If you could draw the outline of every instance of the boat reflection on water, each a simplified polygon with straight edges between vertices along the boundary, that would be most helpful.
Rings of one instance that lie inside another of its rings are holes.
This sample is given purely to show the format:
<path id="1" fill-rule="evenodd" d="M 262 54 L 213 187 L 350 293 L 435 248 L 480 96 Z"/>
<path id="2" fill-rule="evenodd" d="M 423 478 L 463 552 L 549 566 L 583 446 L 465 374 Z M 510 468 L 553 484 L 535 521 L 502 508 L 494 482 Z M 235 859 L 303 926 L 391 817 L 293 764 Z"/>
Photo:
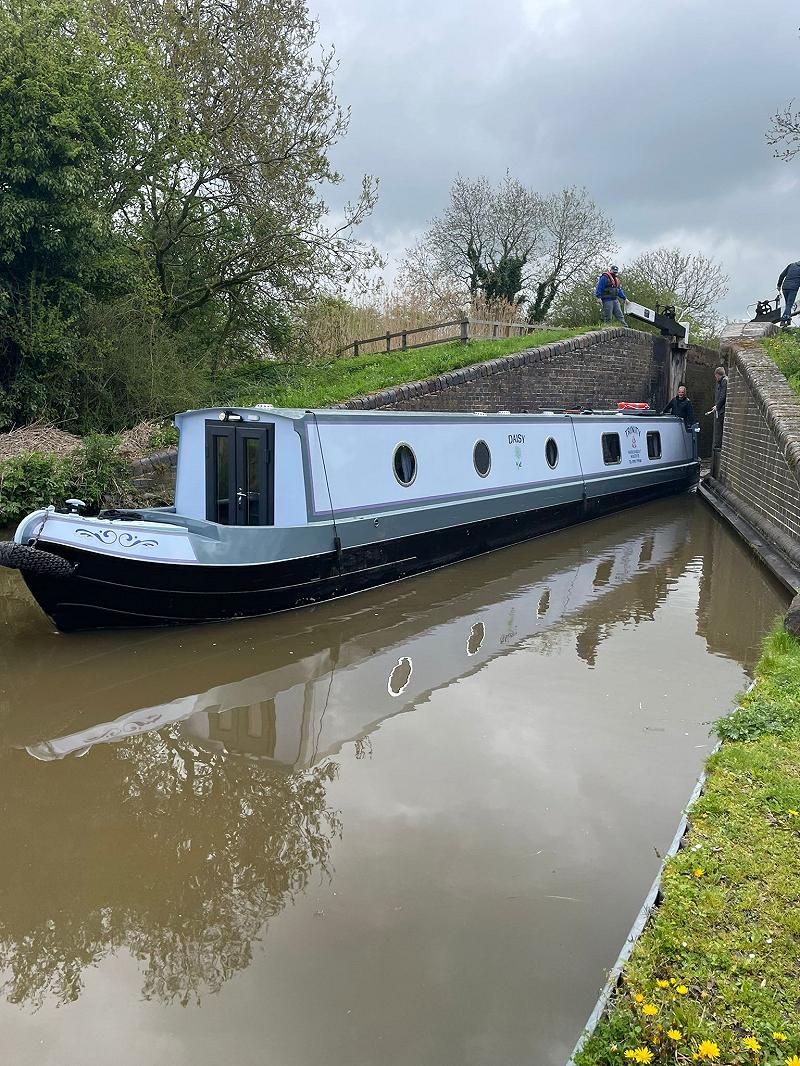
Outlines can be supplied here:
<path id="1" fill-rule="evenodd" d="M 604 634 L 617 622 L 650 615 L 666 593 L 668 579 L 692 556 L 682 521 L 677 520 L 608 547 L 593 541 L 591 558 L 570 559 L 538 581 L 542 561 L 436 604 L 412 618 L 383 609 L 373 632 L 353 632 L 343 641 L 295 656 L 257 675 L 219 685 L 154 706 L 142 707 L 105 722 L 25 745 L 30 755 L 44 761 L 85 754 L 93 745 L 119 742 L 146 732 L 170 728 L 173 735 L 208 752 L 247 757 L 286 771 L 304 770 L 340 751 L 344 744 L 362 741 L 388 718 L 424 702 L 432 692 L 480 669 L 486 662 L 528 641 L 537 640 L 544 651 L 561 623 L 575 624 L 578 655 L 592 666 Z M 332 636 L 338 626 L 325 628 L 324 637 Z"/>

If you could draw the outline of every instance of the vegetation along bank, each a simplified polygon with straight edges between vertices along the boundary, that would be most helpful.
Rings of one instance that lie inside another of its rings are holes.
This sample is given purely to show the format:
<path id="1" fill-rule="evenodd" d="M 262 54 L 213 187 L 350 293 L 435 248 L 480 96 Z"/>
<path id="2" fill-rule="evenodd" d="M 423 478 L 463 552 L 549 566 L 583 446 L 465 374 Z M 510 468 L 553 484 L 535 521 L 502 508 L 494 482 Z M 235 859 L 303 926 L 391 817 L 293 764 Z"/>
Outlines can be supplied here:
<path id="1" fill-rule="evenodd" d="M 782 331 L 776 335 L 762 339 L 762 345 L 784 375 L 788 383 L 794 391 L 800 394 L 800 330 L 793 329 Z"/>
<path id="2" fill-rule="evenodd" d="M 663 900 L 634 949 L 609 1010 L 575 1060 L 577 1066 L 606 1066 L 629 1062 L 651 1064 L 702 1062 L 741 1066 L 800 1066 L 800 970 L 796 964 L 800 953 L 800 813 L 800 644 L 781 627 L 768 636 L 753 688 L 740 698 L 737 710 L 714 726 L 724 743 L 708 761 L 706 787 L 691 812 L 687 845 L 666 863 L 662 882 Z"/>

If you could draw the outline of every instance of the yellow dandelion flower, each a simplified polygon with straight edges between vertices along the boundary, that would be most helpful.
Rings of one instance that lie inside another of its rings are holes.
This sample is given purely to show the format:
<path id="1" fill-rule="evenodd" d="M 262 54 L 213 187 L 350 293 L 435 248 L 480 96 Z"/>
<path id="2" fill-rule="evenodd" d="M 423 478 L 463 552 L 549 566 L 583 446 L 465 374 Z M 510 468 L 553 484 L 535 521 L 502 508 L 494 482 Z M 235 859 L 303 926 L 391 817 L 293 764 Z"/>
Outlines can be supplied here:
<path id="1" fill-rule="evenodd" d="M 633 1050 L 629 1049 L 624 1052 L 624 1055 L 627 1060 L 628 1059 L 632 1060 L 634 1057 L 635 1053 Z"/>
<path id="2" fill-rule="evenodd" d="M 657 980 L 656 984 L 660 988 L 664 989 L 669 987 L 669 980 Z"/>
<path id="3" fill-rule="evenodd" d="M 644 1001 L 644 995 L 640 993 L 636 993 L 633 997 L 636 1003 L 641 1003 Z"/>
<path id="4" fill-rule="evenodd" d="M 675 978 L 670 978 L 670 984 L 674 986 L 677 982 Z"/>
<path id="5" fill-rule="evenodd" d="M 676 988 L 676 992 L 680 995 L 684 995 L 688 994 L 688 987 L 682 984 Z"/>
<path id="6" fill-rule="evenodd" d="M 789 809 L 788 812 L 790 816 L 795 817 L 800 817 L 800 812 L 797 812 L 799 811 L 793 809 Z"/>
<path id="7" fill-rule="evenodd" d="M 800 1066 L 800 1059 L 797 1055 L 793 1055 L 785 1060 L 786 1066 Z"/>
<path id="8" fill-rule="evenodd" d="M 637 1063 L 648 1064 L 652 1062 L 653 1058 L 653 1054 L 647 1047 L 640 1047 L 634 1050 L 634 1054 L 633 1061 Z M 798 1066 L 800 1066 L 800 1060 L 798 1060 Z"/>
<path id="9" fill-rule="evenodd" d="M 670 1040 L 677 1042 L 682 1039 L 682 1035 L 681 1031 L 677 1029 L 672 1028 L 667 1031 L 667 1035 Z"/>
<path id="10" fill-rule="evenodd" d="M 761 1046 L 756 1038 L 752 1037 L 748 1037 L 743 1039 L 743 1046 L 754 1053 L 759 1051 Z"/>
<path id="11" fill-rule="evenodd" d="M 658 1013 L 658 1009 L 655 1005 L 650 1003 L 646 1003 L 642 1008 L 643 1014 L 649 1016 L 653 1016 Z"/>
<path id="12" fill-rule="evenodd" d="M 786 1041 L 786 1034 L 781 1031 L 776 1031 L 772 1033 L 773 1040 L 781 1041 Z"/>
<path id="13" fill-rule="evenodd" d="M 718 1046 L 715 1042 L 705 1040 L 700 1043 L 698 1050 L 699 1057 L 702 1059 L 714 1060 L 719 1058 L 720 1054 L 720 1050 Z M 796 1065 L 800 1066 L 800 1060 Z"/>
<path id="14" fill-rule="evenodd" d="M 700 867 L 694 868 L 694 875 L 696 878 L 700 878 L 704 876 L 705 872 L 704 868 Z"/>

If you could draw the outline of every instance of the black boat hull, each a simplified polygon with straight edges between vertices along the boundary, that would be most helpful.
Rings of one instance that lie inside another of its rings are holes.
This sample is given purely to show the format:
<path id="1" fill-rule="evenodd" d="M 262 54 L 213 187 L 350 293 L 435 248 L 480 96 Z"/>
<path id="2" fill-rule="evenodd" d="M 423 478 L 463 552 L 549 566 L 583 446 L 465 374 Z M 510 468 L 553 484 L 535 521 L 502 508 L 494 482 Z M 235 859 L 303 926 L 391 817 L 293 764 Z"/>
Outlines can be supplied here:
<path id="1" fill-rule="evenodd" d="M 76 565 L 72 575 L 53 577 L 23 570 L 23 576 L 35 599 L 60 630 L 71 631 L 101 628 L 132 628 L 200 623 L 263 615 L 335 598 L 418 574 L 667 495 L 688 491 L 697 481 L 696 467 L 674 480 L 551 507 L 423 533 L 358 548 L 286 561 L 240 566 L 153 563 L 82 550 L 40 539 L 37 546 Z"/>

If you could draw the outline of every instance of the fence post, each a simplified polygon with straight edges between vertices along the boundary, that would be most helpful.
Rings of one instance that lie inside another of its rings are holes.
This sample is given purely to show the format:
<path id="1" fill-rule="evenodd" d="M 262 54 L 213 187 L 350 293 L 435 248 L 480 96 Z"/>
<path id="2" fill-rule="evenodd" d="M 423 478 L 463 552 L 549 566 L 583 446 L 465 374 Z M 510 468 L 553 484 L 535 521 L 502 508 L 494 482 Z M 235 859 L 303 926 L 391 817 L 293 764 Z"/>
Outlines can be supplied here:
<path id="1" fill-rule="evenodd" d="M 353 348 L 353 356 L 354 358 L 358 356 L 359 352 L 359 342 L 355 341 L 352 346 Z"/>
<path id="2" fill-rule="evenodd" d="M 460 325 L 460 342 L 464 344 L 468 343 L 469 337 L 469 320 L 467 316 L 463 316 Z"/>
<path id="3" fill-rule="evenodd" d="M 404 351 L 407 347 L 407 331 L 403 330 L 401 334 L 401 346 Z"/>
<path id="4" fill-rule="evenodd" d="M 388 330 L 386 333 L 386 351 L 387 353 L 391 351 L 391 339 L 392 335 Z"/>
<path id="5" fill-rule="evenodd" d="M 497 331 L 498 327 L 496 321 L 492 326 L 492 339 L 496 339 L 497 337 Z"/>

